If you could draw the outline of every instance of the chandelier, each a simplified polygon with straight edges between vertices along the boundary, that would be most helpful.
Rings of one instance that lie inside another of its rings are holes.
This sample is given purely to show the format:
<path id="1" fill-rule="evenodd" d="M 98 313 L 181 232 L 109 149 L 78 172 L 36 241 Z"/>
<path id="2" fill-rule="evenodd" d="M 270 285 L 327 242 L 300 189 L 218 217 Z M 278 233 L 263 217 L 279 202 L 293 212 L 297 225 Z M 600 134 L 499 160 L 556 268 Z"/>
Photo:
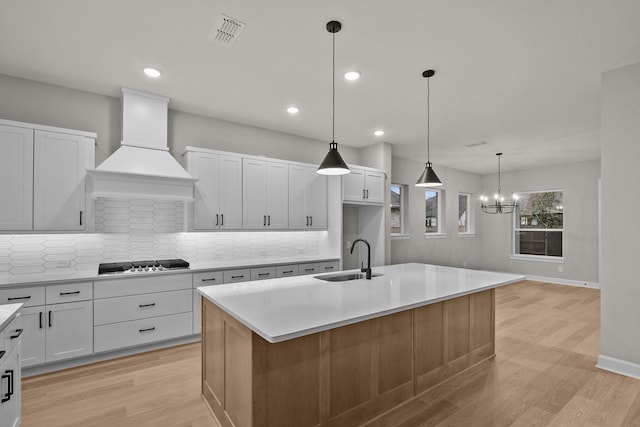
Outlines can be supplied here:
<path id="1" fill-rule="evenodd" d="M 495 153 L 498 158 L 498 192 L 494 196 L 493 202 L 489 204 L 489 198 L 483 195 L 481 197 L 481 206 L 482 212 L 490 214 L 510 214 L 516 211 L 517 205 L 517 196 L 513 195 L 510 203 L 506 203 L 504 197 L 501 192 L 500 169 L 500 159 L 503 153 Z"/>

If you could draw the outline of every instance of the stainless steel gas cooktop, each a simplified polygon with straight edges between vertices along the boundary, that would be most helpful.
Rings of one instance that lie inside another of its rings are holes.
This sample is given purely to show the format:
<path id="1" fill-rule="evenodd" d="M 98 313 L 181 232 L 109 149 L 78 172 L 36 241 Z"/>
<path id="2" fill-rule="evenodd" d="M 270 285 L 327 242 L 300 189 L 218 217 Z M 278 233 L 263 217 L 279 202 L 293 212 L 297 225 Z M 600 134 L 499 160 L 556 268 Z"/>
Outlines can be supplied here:
<path id="1" fill-rule="evenodd" d="M 126 262 L 104 263 L 99 264 L 98 275 L 108 274 L 141 273 L 156 272 L 185 269 L 189 269 L 189 263 L 182 259 L 167 259 L 165 260 L 156 260 L 134 261 Z"/>

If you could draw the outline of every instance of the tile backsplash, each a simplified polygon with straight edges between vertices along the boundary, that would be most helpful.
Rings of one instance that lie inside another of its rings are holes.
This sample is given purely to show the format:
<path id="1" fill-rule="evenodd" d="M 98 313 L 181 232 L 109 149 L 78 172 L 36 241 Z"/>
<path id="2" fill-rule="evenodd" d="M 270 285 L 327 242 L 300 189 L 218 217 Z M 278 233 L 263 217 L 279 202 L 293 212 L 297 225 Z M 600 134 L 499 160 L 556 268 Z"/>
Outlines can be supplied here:
<path id="1" fill-rule="evenodd" d="M 218 260 L 251 259 L 300 256 L 315 256 L 319 254 L 319 248 L 327 238 L 327 233 L 322 231 L 246 232 L 183 232 L 183 203 L 179 202 L 136 199 L 125 200 L 98 198 L 95 203 L 95 219 L 96 233 L 78 234 L 28 234 L 0 235 L 0 276 L 45 273 L 59 273 L 90 270 L 97 271 L 98 263 L 134 260 L 182 258 L 192 263 Z"/>
<path id="2" fill-rule="evenodd" d="M 193 263 L 218 260 L 251 259 L 300 256 L 318 256 L 322 239 L 326 239 L 326 232 L 189 232 L 158 233 L 150 231 L 140 231 L 124 233 L 0 235 L 0 275 L 11 275 L 90 270 L 97 271 L 98 263 L 148 259 L 181 258 Z"/>

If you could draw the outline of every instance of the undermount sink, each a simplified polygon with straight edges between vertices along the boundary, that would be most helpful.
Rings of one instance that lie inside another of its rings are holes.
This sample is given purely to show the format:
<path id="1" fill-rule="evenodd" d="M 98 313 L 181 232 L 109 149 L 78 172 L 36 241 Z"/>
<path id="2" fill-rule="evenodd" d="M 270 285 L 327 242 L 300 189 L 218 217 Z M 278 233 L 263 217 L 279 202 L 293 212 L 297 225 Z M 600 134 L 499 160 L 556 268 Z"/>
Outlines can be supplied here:
<path id="1" fill-rule="evenodd" d="M 355 273 L 337 273 L 329 274 L 314 276 L 315 278 L 326 281 L 335 282 L 350 281 L 354 280 L 365 279 L 366 275 L 365 273 Z M 378 273 L 372 273 L 372 277 L 382 276 L 382 274 Z"/>

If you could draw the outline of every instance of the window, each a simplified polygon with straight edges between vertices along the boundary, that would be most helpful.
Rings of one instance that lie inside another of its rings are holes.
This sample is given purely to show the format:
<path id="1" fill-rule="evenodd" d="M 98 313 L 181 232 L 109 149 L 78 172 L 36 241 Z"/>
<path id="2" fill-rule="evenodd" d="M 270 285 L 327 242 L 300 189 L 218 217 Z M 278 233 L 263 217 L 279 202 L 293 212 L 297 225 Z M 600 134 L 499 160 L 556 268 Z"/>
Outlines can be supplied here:
<path id="1" fill-rule="evenodd" d="M 458 233 L 472 233 L 471 222 L 471 198 L 470 194 L 464 193 L 459 193 L 458 198 Z"/>
<path id="2" fill-rule="evenodd" d="M 391 234 L 404 234 L 404 192 L 403 185 L 393 184 L 390 187 L 391 215 Z"/>
<path id="3" fill-rule="evenodd" d="M 562 258 L 563 254 L 562 245 L 563 223 L 563 191 L 549 191 L 547 192 L 539 192 L 519 193 L 516 214 L 514 218 L 514 255 L 525 255 Z"/>
<path id="4" fill-rule="evenodd" d="M 443 218 L 442 211 L 442 190 L 427 189 L 425 192 L 425 234 L 443 234 L 442 219 Z"/>

